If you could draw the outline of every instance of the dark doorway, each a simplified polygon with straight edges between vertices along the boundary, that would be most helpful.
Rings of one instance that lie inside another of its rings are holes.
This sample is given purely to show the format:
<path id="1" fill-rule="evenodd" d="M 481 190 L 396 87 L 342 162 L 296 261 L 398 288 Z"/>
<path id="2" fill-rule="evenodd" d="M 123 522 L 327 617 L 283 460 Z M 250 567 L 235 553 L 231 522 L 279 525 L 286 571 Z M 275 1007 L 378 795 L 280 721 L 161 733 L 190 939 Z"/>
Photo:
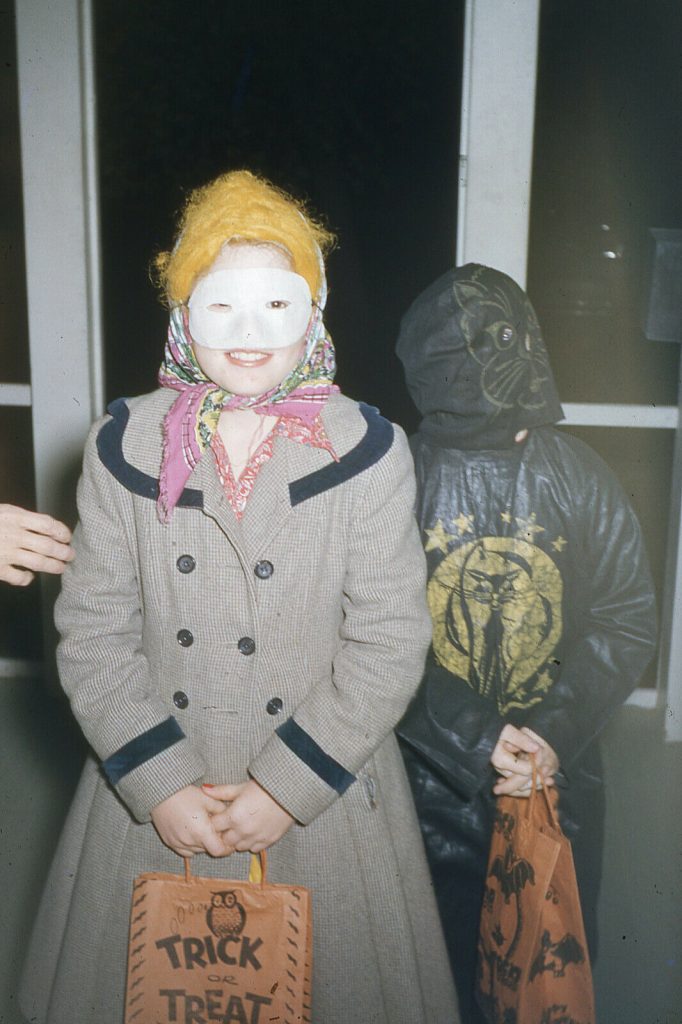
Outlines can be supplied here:
<path id="1" fill-rule="evenodd" d="M 172 242 L 174 217 L 187 191 L 226 170 L 247 166 L 308 201 L 338 235 L 339 243 L 329 262 L 330 295 L 327 322 L 337 348 L 340 385 L 348 394 L 379 406 L 384 414 L 411 428 L 414 420 L 393 348 L 400 316 L 415 295 L 454 260 L 463 11 L 463 0 L 431 0 L 418 4 L 354 0 L 339 5 L 313 0 L 285 4 L 272 0 L 245 5 L 227 0 L 205 0 L 191 7 L 176 0 L 122 4 L 113 0 L 95 2 L 107 384 L 108 398 L 152 390 L 165 339 L 166 315 L 149 284 L 147 268 L 152 255 Z"/>

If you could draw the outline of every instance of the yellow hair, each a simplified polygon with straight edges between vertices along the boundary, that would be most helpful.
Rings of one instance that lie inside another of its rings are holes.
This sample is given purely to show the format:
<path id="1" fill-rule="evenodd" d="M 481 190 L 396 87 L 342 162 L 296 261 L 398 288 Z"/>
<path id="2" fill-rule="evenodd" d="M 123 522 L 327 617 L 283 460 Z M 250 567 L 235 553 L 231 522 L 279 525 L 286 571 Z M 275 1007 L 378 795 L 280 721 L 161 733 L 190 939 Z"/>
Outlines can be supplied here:
<path id="1" fill-rule="evenodd" d="M 190 194 L 180 219 L 177 244 L 172 251 L 159 253 L 153 263 L 159 282 L 171 304 L 186 302 L 199 275 L 206 271 L 216 258 L 224 244 L 231 240 L 274 243 L 284 248 L 291 256 L 294 270 L 308 282 L 312 295 L 316 297 L 321 283 L 318 250 L 325 254 L 335 242 L 333 235 L 309 215 L 302 204 L 266 180 L 246 171 L 235 171 L 224 174 Z"/>

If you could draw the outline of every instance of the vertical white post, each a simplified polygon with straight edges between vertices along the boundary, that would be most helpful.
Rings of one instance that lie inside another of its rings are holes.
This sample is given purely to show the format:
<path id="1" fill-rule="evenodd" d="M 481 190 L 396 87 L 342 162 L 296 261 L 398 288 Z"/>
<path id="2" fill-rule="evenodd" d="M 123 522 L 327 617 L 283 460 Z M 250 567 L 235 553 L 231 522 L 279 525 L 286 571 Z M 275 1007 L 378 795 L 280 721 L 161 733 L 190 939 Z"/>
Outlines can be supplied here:
<path id="1" fill-rule="evenodd" d="M 16 0 L 17 49 L 32 407 L 37 504 L 42 511 L 61 512 L 65 478 L 73 476 L 74 465 L 79 462 L 87 427 L 103 407 L 103 384 L 100 303 L 99 248 L 91 0 Z"/>
<path id="2" fill-rule="evenodd" d="M 671 495 L 671 511 L 667 544 L 666 575 L 661 612 L 661 635 L 658 677 L 659 700 L 665 703 L 665 734 L 668 741 L 682 741 L 682 380 L 679 395 L 679 415 L 674 450 Z"/>
<path id="3" fill-rule="evenodd" d="M 17 55 L 31 386 L 31 400 L 37 508 L 68 520 L 74 519 L 75 487 L 85 437 L 92 420 L 103 411 L 104 398 L 100 290 L 100 258 L 96 149 L 94 66 L 91 0 L 16 0 Z M 58 585 L 53 577 L 42 576 L 44 652 L 48 675 L 52 675 L 54 640 L 51 604 Z"/>
<path id="4" fill-rule="evenodd" d="M 539 0 L 466 0 L 458 207 L 457 263 L 479 262 L 506 272 L 524 288 L 526 278 L 536 79 Z"/>

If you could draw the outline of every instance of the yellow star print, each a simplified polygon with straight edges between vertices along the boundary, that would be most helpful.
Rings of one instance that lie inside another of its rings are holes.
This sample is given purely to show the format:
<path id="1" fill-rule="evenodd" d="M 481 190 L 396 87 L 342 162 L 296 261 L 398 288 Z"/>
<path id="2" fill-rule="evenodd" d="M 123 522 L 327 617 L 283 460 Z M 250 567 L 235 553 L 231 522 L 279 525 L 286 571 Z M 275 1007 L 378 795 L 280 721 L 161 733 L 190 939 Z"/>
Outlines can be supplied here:
<path id="1" fill-rule="evenodd" d="M 552 686 L 553 682 L 552 678 L 550 674 L 547 670 L 543 670 L 540 674 L 538 672 L 537 681 L 540 687 L 545 691 L 546 691 Z"/>
<path id="2" fill-rule="evenodd" d="M 453 523 L 457 528 L 461 534 L 469 532 L 473 532 L 473 515 L 469 514 L 460 513 L 457 518 L 453 519 Z"/>
<path id="3" fill-rule="evenodd" d="M 511 524 L 511 515 L 509 511 L 505 511 L 500 514 L 500 517 L 505 524 Z"/>
<path id="4" fill-rule="evenodd" d="M 428 538 L 425 547 L 426 552 L 437 549 L 447 554 L 449 541 L 456 539 L 455 535 L 449 534 L 445 531 L 442 522 L 438 519 L 434 528 L 424 530 Z"/>
<path id="5" fill-rule="evenodd" d="M 562 552 L 566 546 L 568 542 L 561 536 L 560 536 L 550 544 L 556 552 Z"/>
<path id="6" fill-rule="evenodd" d="M 544 532 L 544 528 L 540 526 L 536 523 L 536 514 L 532 513 L 530 517 L 527 519 L 516 517 L 516 522 L 519 527 L 519 535 L 527 538 L 530 542 L 534 542 L 535 534 L 540 532 Z"/>

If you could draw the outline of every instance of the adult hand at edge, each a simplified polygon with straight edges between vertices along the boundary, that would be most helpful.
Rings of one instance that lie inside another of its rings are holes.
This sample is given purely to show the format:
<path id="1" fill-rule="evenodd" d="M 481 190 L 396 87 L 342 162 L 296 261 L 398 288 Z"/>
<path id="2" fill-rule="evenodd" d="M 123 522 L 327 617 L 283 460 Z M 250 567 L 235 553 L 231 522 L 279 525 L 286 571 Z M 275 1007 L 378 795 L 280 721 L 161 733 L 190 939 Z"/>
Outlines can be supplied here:
<path id="1" fill-rule="evenodd" d="M 9 504 L 0 504 L 0 580 L 16 586 L 26 586 L 31 582 L 37 572 L 62 573 L 67 563 L 73 559 L 75 552 L 70 546 L 71 533 L 65 525 L 49 515 L 32 512 Z"/>

